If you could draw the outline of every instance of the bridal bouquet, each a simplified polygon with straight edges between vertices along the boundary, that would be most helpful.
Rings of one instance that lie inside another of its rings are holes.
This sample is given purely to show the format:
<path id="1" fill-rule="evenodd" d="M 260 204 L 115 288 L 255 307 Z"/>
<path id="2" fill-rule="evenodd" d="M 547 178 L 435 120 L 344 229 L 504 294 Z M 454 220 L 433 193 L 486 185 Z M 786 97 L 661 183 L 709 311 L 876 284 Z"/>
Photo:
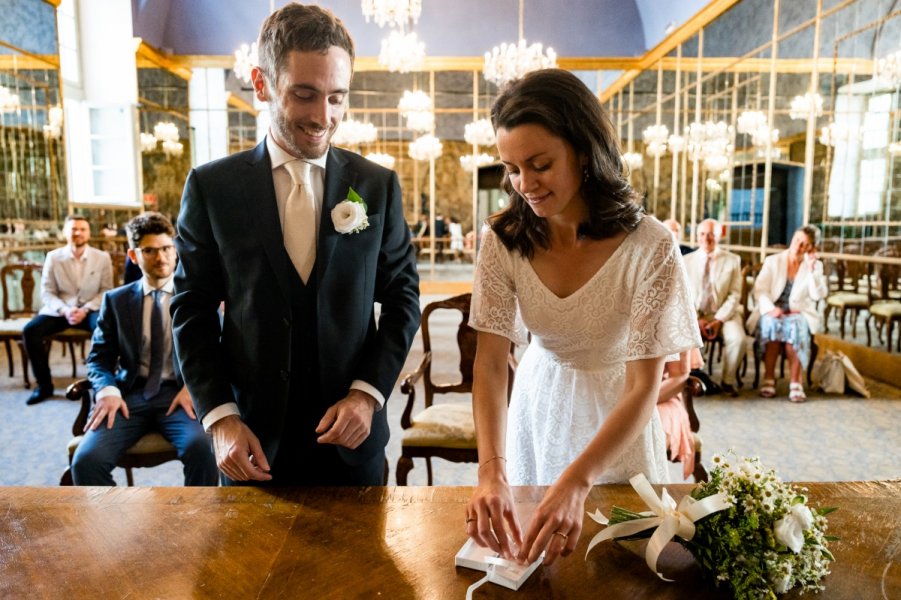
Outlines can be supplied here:
<path id="1" fill-rule="evenodd" d="M 607 539 L 633 539 L 651 536 L 646 556 L 649 567 L 656 572 L 657 555 L 673 537 L 691 552 L 706 576 L 714 580 L 716 584 L 730 587 L 736 599 L 772 598 L 798 585 L 805 591 L 824 590 L 821 579 L 829 573 L 829 563 L 835 559 L 826 546 L 835 537 L 826 536 L 827 522 L 825 515 L 835 509 L 816 509 L 808 506 L 804 487 L 799 490 L 781 480 L 772 469 L 765 469 L 756 458 L 742 458 L 730 455 L 714 455 L 710 481 L 700 484 L 677 506 L 664 489 L 660 499 L 642 474 L 629 480 L 652 511 L 635 512 L 618 507 L 613 508 L 610 520 L 598 511 L 588 516 L 608 527 L 596 535 L 589 545 L 589 551 L 598 543 Z"/>

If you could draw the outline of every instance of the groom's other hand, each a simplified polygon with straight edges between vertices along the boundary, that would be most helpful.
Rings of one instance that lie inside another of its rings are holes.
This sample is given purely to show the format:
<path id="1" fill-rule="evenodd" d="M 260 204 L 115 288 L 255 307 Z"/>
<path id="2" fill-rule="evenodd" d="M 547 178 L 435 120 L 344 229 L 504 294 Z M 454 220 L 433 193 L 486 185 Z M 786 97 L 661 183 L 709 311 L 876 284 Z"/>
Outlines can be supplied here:
<path id="1" fill-rule="evenodd" d="M 270 467 L 258 439 L 238 416 L 233 415 L 222 418 L 210 426 L 218 468 L 233 481 L 267 481 L 273 479 L 269 473 Z"/>
<path id="2" fill-rule="evenodd" d="M 355 449 L 366 440 L 370 433 L 373 415 L 378 402 L 369 394 L 359 390 L 351 389 L 348 395 L 328 409 L 318 425 L 315 432 L 321 434 L 317 439 L 318 443 L 339 445 L 351 449 Z"/>

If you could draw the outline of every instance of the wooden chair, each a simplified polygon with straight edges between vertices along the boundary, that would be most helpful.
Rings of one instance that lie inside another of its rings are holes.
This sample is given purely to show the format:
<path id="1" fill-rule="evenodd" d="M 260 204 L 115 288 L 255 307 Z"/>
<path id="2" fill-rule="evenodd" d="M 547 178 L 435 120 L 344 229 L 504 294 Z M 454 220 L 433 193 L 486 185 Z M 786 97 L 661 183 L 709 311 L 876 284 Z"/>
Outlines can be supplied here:
<path id="1" fill-rule="evenodd" d="M 478 462 L 477 450 L 471 403 L 450 402 L 438 404 L 433 403 L 435 394 L 456 393 L 471 394 L 477 334 L 468 324 L 471 298 L 468 293 L 426 305 L 421 318 L 421 332 L 423 344 L 423 358 L 417 369 L 403 378 L 400 391 L 408 396 L 401 420 L 403 430 L 401 442 L 401 456 L 398 461 L 396 471 L 396 485 L 406 485 L 408 473 L 414 467 L 413 458 L 425 458 L 428 486 L 433 484 L 431 457 L 437 457 L 453 462 Z M 460 311 L 461 320 L 457 330 L 457 343 L 460 355 L 460 380 L 455 383 L 437 383 L 432 379 L 433 357 L 429 325 L 430 318 L 437 309 Z M 416 400 L 416 385 L 421 379 L 423 384 L 425 409 L 413 416 L 413 411 Z M 513 354 L 514 347 L 511 342 L 508 377 L 508 399 L 512 386 L 516 363 Z"/>
<path id="2" fill-rule="evenodd" d="M 39 303 L 34 294 L 36 285 L 42 271 L 42 266 L 36 263 L 20 262 L 6 265 L 0 269 L 0 276 L 3 292 L 3 314 L 4 320 L 0 326 L 0 338 L 4 342 L 8 357 L 10 377 L 15 376 L 10 342 L 16 341 L 19 346 L 23 371 L 24 387 L 30 388 L 29 361 L 22 336 L 24 326 L 38 313 Z M 73 379 L 77 374 L 75 344 L 79 344 L 81 359 L 85 360 L 85 343 L 91 340 L 92 332 L 72 327 L 50 337 L 47 341 L 47 349 L 49 353 L 51 341 L 57 341 L 63 344 L 64 356 L 67 347 L 71 358 Z"/>
<path id="3" fill-rule="evenodd" d="M 151 432 L 146 434 L 122 455 L 117 462 L 117 466 L 125 469 L 128 487 L 134 485 L 132 469 L 154 467 L 169 461 L 178 460 L 177 450 L 159 432 Z M 81 406 L 72 427 L 72 433 L 73 437 L 68 444 L 68 459 L 69 465 L 64 472 L 60 480 L 60 486 L 69 486 L 73 485 L 71 466 L 74 454 L 84 437 L 84 428 L 87 422 L 93 402 L 93 392 L 90 382 L 86 379 L 80 379 L 71 384 L 66 390 L 66 397 L 70 400 L 81 401 Z"/>
<path id="4" fill-rule="evenodd" d="M 698 434 L 700 427 L 700 422 L 695 410 L 693 402 L 695 397 L 699 397 L 705 393 L 705 389 L 701 380 L 694 376 L 689 376 L 684 388 L 682 396 L 685 407 L 688 413 L 691 430 L 695 448 L 693 476 L 696 482 L 708 481 L 708 474 L 702 463 L 702 440 Z M 675 462 L 670 455 L 668 450 L 667 457 L 671 462 Z"/>
<path id="5" fill-rule="evenodd" d="M 829 316 L 833 309 L 837 311 L 841 339 L 845 338 L 846 315 L 850 316 L 852 335 L 856 336 L 858 317 L 862 311 L 868 310 L 873 300 L 873 295 L 871 287 L 872 271 L 872 263 L 856 261 L 836 260 L 829 278 L 833 287 L 826 299 L 826 305 L 824 311 L 824 333 L 828 333 Z M 848 248 L 853 250 L 856 246 Z"/>
<path id="6" fill-rule="evenodd" d="M 885 342 L 889 353 L 892 349 L 892 336 L 895 323 L 901 323 L 901 302 L 896 297 L 895 288 L 897 288 L 901 268 L 898 264 L 882 263 L 874 264 L 875 277 L 879 294 L 879 299 L 874 300 L 869 309 L 869 313 L 865 322 L 867 334 L 867 347 L 872 346 L 872 339 L 870 325 L 875 322 L 879 342 L 883 343 L 883 330 L 887 328 L 887 334 Z M 886 246 L 874 253 L 874 256 L 890 258 L 897 258 L 899 254 L 898 250 L 891 246 Z M 898 351 L 901 352 L 901 336 L 899 336 L 898 345 Z"/>

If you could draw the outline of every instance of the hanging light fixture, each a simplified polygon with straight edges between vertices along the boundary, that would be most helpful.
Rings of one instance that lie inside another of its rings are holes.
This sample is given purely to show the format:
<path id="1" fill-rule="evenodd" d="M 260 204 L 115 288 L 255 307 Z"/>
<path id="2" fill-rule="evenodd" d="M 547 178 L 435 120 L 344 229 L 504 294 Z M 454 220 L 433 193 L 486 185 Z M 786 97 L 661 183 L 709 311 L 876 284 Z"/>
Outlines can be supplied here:
<path id="1" fill-rule="evenodd" d="M 378 57 L 379 64 L 385 67 L 391 72 L 398 72 L 402 73 L 418 71 L 422 70 L 425 58 L 425 44 L 421 42 L 415 32 L 405 33 L 401 30 L 392 30 L 388 37 L 381 42 L 381 50 Z"/>
<path id="2" fill-rule="evenodd" d="M 496 161 L 496 158 L 486 153 L 482 153 L 475 155 L 464 155 L 459 158 L 462 169 L 469 173 L 473 172 L 475 169 L 492 164 Z"/>
<path id="3" fill-rule="evenodd" d="M 397 27 L 403 27 L 407 22 L 411 21 L 415 24 L 420 16 L 422 8 L 422 0 L 362 0 L 362 11 L 367 23 L 372 19 L 380 28 L 386 25 Z"/>
<path id="4" fill-rule="evenodd" d="M 807 120 L 809 115 L 820 117 L 823 113 L 823 99 L 820 94 L 807 92 L 803 95 L 794 96 L 790 104 L 790 110 L 789 115 L 792 120 Z"/>
<path id="5" fill-rule="evenodd" d="M 443 146 L 439 139 L 433 135 L 427 134 L 416 139 L 411 142 L 409 148 L 409 156 L 415 160 L 420 161 L 426 161 L 438 158 L 442 155 Z"/>
<path id="6" fill-rule="evenodd" d="M 252 80 L 251 74 L 253 67 L 259 65 L 258 46 L 256 41 L 249 45 L 245 43 L 241 44 L 238 50 L 234 52 L 235 59 L 233 69 L 236 76 L 246 84 L 250 84 Z"/>
<path id="7" fill-rule="evenodd" d="M 181 156 L 183 152 L 183 145 L 179 141 L 179 133 L 178 128 L 173 122 L 158 122 L 154 127 L 153 134 L 154 138 L 162 142 L 162 148 L 165 154 L 168 158 Z"/>
<path id="8" fill-rule="evenodd" d="M 639 169 L 643 166 L 643 158 L 640 153 L 632 152 L 627 152 L 622 155 L 622 160 L 627 166 L 630 172 L 633 172 Z"/>
<path id="9" fill-rule="evenodd" d="M 723 121 L 714 122 L 707 121 L 705 122 L 692 122 L 689 126 L 688 131 L 687 150 L 691 159 L 703 161 L 704 167 L 709 171 L 721 171 L 728 168 L 731 158 L 734 152 L 734 147 L 731 141 L 735 129 Z"/>
<path id="10" fill-rule="evenodd" d="M 901 49 L 900 49 L 880 59 L 876 63 L 876 71 L 875 76 L 893 88 L 897 88 L 901 83 Z"/>
<path id="11" fill-rule="evenodd" d="M 60 106 L 53 106 L 48 111 L 48 123 L 43 126 L 43 132 L 46 139 L 59 139 L 62 133 L 63 111 Z"/>
<path id="12" fill-rule="evenodd" d="M 376 142 L 378 135 L 378 129 L 371 123 L 366 123 L 350 119 L 340 122 L 333 136 L 332 141 L 335 145 L 342 146 L 357 146 L 361 144 Z"/>
<path id="13" fill-rule="evenodd" d="M 434 115 L 432 101 L 429 95 L 420 90 L 414 91 L 405 90 L 398 104 L 398 109 L 405 120 L 408 128 L 418 132 L 431 131 L 434 126 Z"/>
<path id="14" fill-rule="evenodd" d="M 141 153 L 148 153 L 156 150 L 158 142 L 157 138 L 151 133 L 141 132 L 140 135 Z"/>
<path id="15" fill-rule="evenodd" d="M 744 111 L 738 117 L 736 130 L 741 134 L 750 135 L 752 146 L 765 147 L 768 143 L 775 144 L 779 138 L 779 130 L 770 127 L 766 116 L 760 111 Z"/>
<path id="16" fill-rule="evenodd" d="M 489 119 L 483 118 L 470 123 L 466 124 L 464 128 L 464 139 L 469 145 L 484 146 L 493 146 L 496 142 L 496 136 L 492 125 Z"/>
<path id="17" fill-rule="evenodd" d="M 20 99 L 18 94 L 14 93 L 8 88 L 4 86 L 0 86 L 0 112 L 10 112 L 19 109 L 20 105 Z"/>
<path id="18" fill-rule="evenodd" d="M 643 139 L 646 145 L 646 151 L 649 156 L 656 157 L 660 157 L 666 152 L 669 133 L 667 125 L 651 125 L 643 130 Z"/>
<path id="19" fill-rule="evenodd" d="M 670 135 L 668 139 L 668 143 L 670 151 L 674 154 L 677 154 L 681 152 L 685 149 L 685 138 L 682 136 L 675 134 Z"/>
<path id="20" fill-rule="evenodd" d="M 485 54 L 483 73 L 486 80 L 494 83 L 500 87 L 513 80 L 521 77 L 532 70 L 557 67 L 556 54 L 550 46 L 545 52 L 541 43 L 536 43 L 528 46 L 524 38 L 524 0 L 519 1 L 519 38 L 516 44 L 503 43 Z"/>
<path id="21" fill-rule="evenodd" d="M 378 152 L 374 152 L 365 155 L 365 158 L 388 169 L 394 169 L 396 159 L 392 155 Z"/>

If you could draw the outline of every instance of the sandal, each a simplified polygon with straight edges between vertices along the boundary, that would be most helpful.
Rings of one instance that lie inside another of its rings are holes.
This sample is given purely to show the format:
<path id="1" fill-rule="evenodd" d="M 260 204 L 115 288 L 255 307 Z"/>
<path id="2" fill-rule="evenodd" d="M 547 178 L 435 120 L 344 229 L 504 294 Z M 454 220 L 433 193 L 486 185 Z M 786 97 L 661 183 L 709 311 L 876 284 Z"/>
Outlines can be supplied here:
<path id="1" fill-rule="evenodd" d="M 789 399 L 791 402 L 800 403 L 806 401 L 807 397 L 804 391 L 802 383 L 797 383 L 791 382 L 790 387 Z"/>
<path id="2" fill-rule="evenodd" d="M 759 393 L 761 397 L 766 398 L 771 398 L 775 397 L 776 393 L 775 386 L 775 380 L 771 379 L 764 379 L 763 383 L 759 389 Z"/>

